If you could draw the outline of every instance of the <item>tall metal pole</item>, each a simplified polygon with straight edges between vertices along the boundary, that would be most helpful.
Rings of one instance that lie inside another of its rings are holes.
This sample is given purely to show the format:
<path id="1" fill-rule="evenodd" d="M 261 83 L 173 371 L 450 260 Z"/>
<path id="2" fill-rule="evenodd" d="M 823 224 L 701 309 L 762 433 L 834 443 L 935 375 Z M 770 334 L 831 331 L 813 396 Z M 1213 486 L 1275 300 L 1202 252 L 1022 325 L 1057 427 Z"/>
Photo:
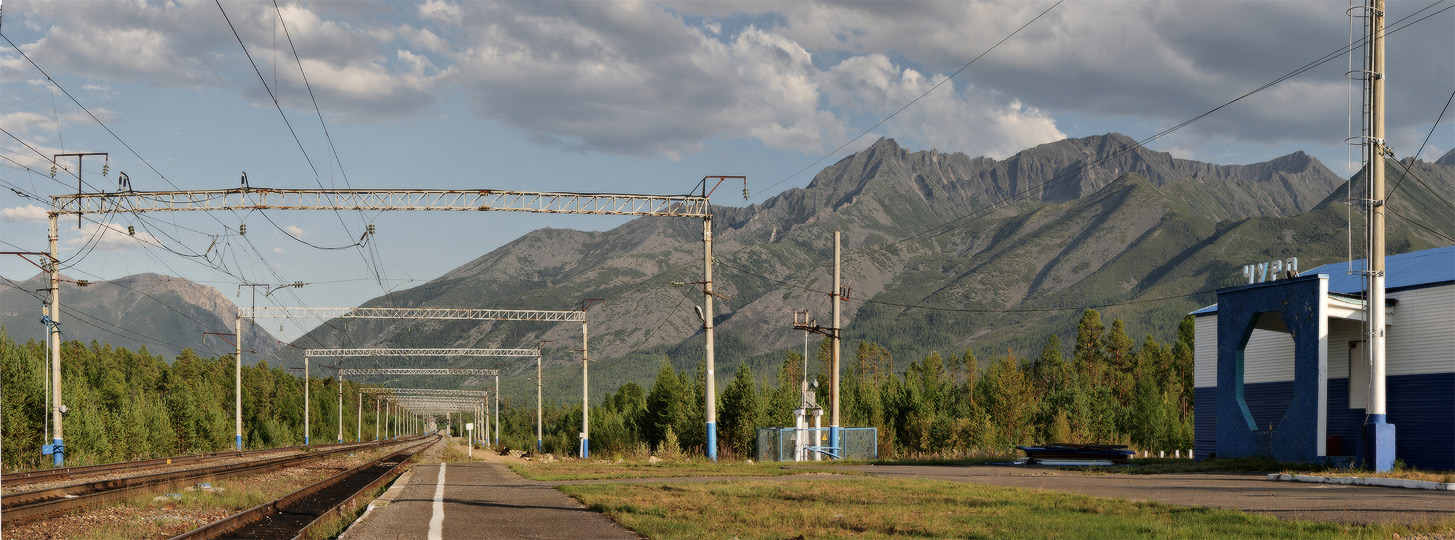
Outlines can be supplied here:
<path id="1" fill-rule="evenodd" d="M 343 433 L 342 429 L 343 423 L 343 409 L 342 376 L 340 373 L 337 377 L 337 405 L 338 417 L 337 442 L 341 444 L 343 441 Z"/>
<path id="2" fill-rule="evenodd" d="M 241 330 L 241 324 L 242 318 L 240 312 L 235 318 L 235 333 L 234 337 L 235 345 L 235 450 L 242 450 L 241 385 L 242 348 L 241 344 L 243 337 Z"/>
<path id="3" fill-rule="evenodd" d="M 380 399 L 376 397 L 375 400 L 376 408 L 375 423 L 376 431 L 374 440 L 377 441 L 380 439 L 380 427 L 381 423 L 380 408 Z"/>
<path id="4" fill-rule="evenodd" d="M 305 398 L 305 412 L 304 416 L 305 432 L 304 445 L 310 445 L 310 390 L 309 367 L 309 358 L 305 355 L 305 363 L 304 370 L 305 376 L 303 381 Z"/>
<path id="5" fill-rule="evenodd" d="M 717 437 L 715 391 L 714 312 L 712 237 L 712 218 L 707 216 L 703 222 L 704 262 L 704 291 L 705 299 L 704 314 L 705 352 L 705 400 L 707 443 L 707 457 L 713 461 L 717 461 Z"/>
<path id="6" fill-rule="evenodd" d="M 493 396 L 495 405 L 494 409 L 495 437 L 495 442 L 498 446 L 500 434 L 499 431 L 500 426 L 499 422 L 499 380 L 498 369 L 495 378 L 495 391 Z"/>
<path id="7" fill-rule="evenodd" d="M 542 359 L 538 354 L 537 359 L 537 453 L 543 452 L 543 412 L 542 389 Z"/>
<path id="8" fill-rule="evenodd" d="M 362 442 L 362 419 L 363 403 L 362 399 L 363 393 L 361 388 L 358 397 L 358 406 L 356 432 L 356 442 Z"/>
<path id="9" fill-rule="evenodd" d="M 49 216 L 49 250 L 51 258 L 49 266 L 50 318 L 49 334 L 47 338 L 50 342 L 51 362 L 52 402 L 51 411 L 53 430 L 52 449 L 54 466 L 63 467 L 65 451 L 63 440 L 62 390 L 60 354 L 61 346 L 59 327 L 60 306 L 59 301 L 58 213 L 51 212 Z"/>
<path id="10" fill-rule="evenodd" d="M 581 459 L 589 458 L 589 408 L 588 385 L 588 366 L 589 362 L 588 343 L 588 331 L 587 324 L 583 319 L 582 333 L 583 337 L 582 344 L 582 364 L 583 398 L 582 426 L 579 455 Z"/>
<path id="11" fill-rule="evenodd" d="M 833 288 L 831 294 L 833 325 L 833 332 L 831 344 L 831 368 L 832 372 L 831 391 L 831 400 L 832 404 L 830 424 L 830 445 L 836 455 L 843 456 L 840 447 L 840 354 L 841 274 L 841 231 L 834 231 L 834 249 L 833 253 L 834 261 Z"/>
<path id="12" fill-rule="evenodd" d="M 1370 110 L 1370 138 L 1367 145 L 1369 150 L 1366 172 L 1369 179 L 1370 200 L 1368 258 L 1369 289 L 1367 297 L 1369 332 L 1367 339 L 1369 345 L 1370 385 L 1365 424 L 1366 466 L 1382 473 L 1393 468 L 1395 453 L 1395 428 L 1387 422 L 1386 396 L 1385 253 L 1385 173 L 1384 169 L 1385 137 L 1385 45 L 1385 0 L 1371 0 L 1368 42 L 1372 48 L 1368 70 Z"/>

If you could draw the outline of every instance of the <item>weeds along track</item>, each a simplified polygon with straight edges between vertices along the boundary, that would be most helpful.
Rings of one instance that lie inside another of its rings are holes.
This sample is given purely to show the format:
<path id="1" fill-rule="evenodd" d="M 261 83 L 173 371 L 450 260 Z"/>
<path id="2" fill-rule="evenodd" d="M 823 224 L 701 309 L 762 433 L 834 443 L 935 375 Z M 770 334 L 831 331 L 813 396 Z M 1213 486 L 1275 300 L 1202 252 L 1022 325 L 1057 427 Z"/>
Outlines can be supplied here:
<path id="1" fill-rule="evenodd" d="M 286 456 L 199 467 L 176 471 L 120 477 L 58 487 L 6 494 L 0 500 L 0 524 L 14 525 L 103 504 L 148 491 L 168 489 L 198 482 L 269 472 L 305 464 L 342 453 L 417 441 L 413 439 L 319 446 L 316 450 Z M 102 467 L 114 467 L 103 472 L 91 468 L 91 475 L 107 474 L 122 471 L 145 471 L 173 465 L 161 460 L 150 460 Z M 210 460 L 225 459 L 221 455 L 213 454 Z M 206 463 L 209 459 L 199 459 L 196 463 Z M 231 457 L 235 459 L 237 452 L 232 452 Z"/>
<path id="2" fill-rule="evenodd" d="M 171 540 L 252 539 L 290 539 L 303 537 L 310 528 L 329 526 L 338 517 L 357 508 L 361 497 L 390 482 L 402 472 L 406 461 L 442 439 L 438 436 L 428 436 L 400 450 L 323 480 L 271 502 L 265 503 L 175 537 Z"/>

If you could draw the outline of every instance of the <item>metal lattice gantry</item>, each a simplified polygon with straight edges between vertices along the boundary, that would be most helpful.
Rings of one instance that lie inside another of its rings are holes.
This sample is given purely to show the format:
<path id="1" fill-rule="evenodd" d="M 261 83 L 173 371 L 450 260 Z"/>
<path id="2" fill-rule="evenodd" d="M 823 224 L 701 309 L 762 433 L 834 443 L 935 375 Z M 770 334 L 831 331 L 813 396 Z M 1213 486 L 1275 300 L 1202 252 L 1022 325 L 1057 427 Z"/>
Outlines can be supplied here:
<path id="1" fill-rule="evenodd" d="M 487 399 L 492 394 L 488 391 L 417 389 L 403 389 L 383 388 L 375 391 L 389 394 L 386 398 L 419 413 L 429 412 L 450 414 L 470 412 L 475 419 L 486 417 L 481 427 L 484 431 L 483 439 L 487 444 L 491 442 L 490 417 Z M 471 446 L 473 446 L 473 432 L 471 432 Z M 495 443 L 498 444 L 498 426 Z"/>
<path id="2" fill-rule="evenodd" d="M 587 332 L 586 307 L 585 302 L 580 310 L 537 310 L 470 308 L 405 308 L 385 307 L 381 308 L 295 307 L 239 307 L 237 327 L 240 333 L 242 317 L 261 318 L 331 318 L 441 320 L 469 320 L 551 322 L 581 322 L 583 330 L 583 358 L 585 358 Z M 542 406 L 540 396 L 541 357 L 537 354 L 537 433 L 541 431 Z M 583 403 L 589 403 L 588 396 L 589 388 L 585 380 L 585 367 L 583 362 Z M 589 418 L 583 415 L 583 430 L 588 430 Z M 240 408 L 237 412 L 239 434 L 241 413 Z M 241 354 L 240 346 L 237 354 Z"/>
<path id="3" fill-rule="evenodd" d="M 467 375 L 498 376 L 498 370 L 494 369 L 472 368 L 340 368 L 337 373 L 344 376 L 351 375 Z"/>
<path id="4" fill-rule="evenodd" d="M 659 195 L 553 192 L 478 189 L 470 190 L 429 189 L 282 189 L 241 187 L 236 189 L 164 191 L 120 191 L 113 193 L 78 193 L 51 196 L 48 233 L 49 253 L 53 260 L 59 256 L 59 216 L 66 215 L 192 211 L 282 210 L 449 211 L 492 211 L 594 215 L 656 216 L 703 219 L 704 252 L 704 301 L 708 315 L 713 314 L 712 245 L 712 218 L 708 180 L 744 179 L 740 176 L 707 176 L 700 181 L 701 195 Z M 53 326 L 49 332 L 53 404 L 50 413 L 54 427 L 55 466 L 64 465 L 63 420 L 61 409 L 60 331 Z M 714 324 L 710 315 L 705 324 L 707 454 L 716 459 Z M 239 317 L 235 376 L 236 442 L 241 449 L 241 326 Z M 49 273 L 50 306 L 48 314 L 52 322 L 60 322 L 59 267 L 53 264 Z M 583 402 L 582 458 L 589 452 L 586 406 Z M 585 388 L 590 358 L 584 345 L 582 349 L 583 384 Z"/>
<path id="5" fill-rule="evenodd" d="M 511 321 L 556 322 L 586 322 L 584 310 L 534 310 L 467 308 L 419 308 L 397 307 L 372 308 L 364 307 L 344 308 L 338 307 L 240 307 L 238 316 L 246 318 L 315 318 L 319 319 L 342 318 L 371 319 L 417 319 L 450 320 Z"/>
<path id="6" fill-rule="evenodd" d="M 403 189 L 302 189 L 238 188 L 240 189 L 95 193 L 83 193 L 52 196 L 54 212 L 65 215 L 91 213 L 180 211 L 267 210 L 460 211 L 496 211 L 542 213 L 651 216 L 711 218 L 707 197 L 683 195 L 600 194 L 501 190 Z"/>
<path id="7" fill-rule="evenodd" d="M 380 428 L 381 418 L 392 418 L 394 408 L 402 405 L 402 400 L 395 397 L 426 395 L 457 396 L 478 396 L 480 402 L 494 394 L 487 390 L 407 389 L 376 387 L 362 387 L 359 394 L 382 394 L 375 400 L 376 408 L 376 428 L 375 441 L 381 438 Z M 442 368 L 394 368 L 372 369 L 351 369 L 345 368 L 339 370 L 341 376 L 353 374 L 374 375 L 418 374 L 431 375 L 451 375 L 455 374 L 476 375 L 496 375 L 497 371 L 492 369 L 484 369 L 462 368 L 458 369 Z M 362 413 L 360 413 L 360 440 L 362 440 Z M 380 406 L 385 403 L 389 403 L 381 416 Z M 362 398 L 360 402 L 362 408 Z"/>
<path id="8" fill-rule="evenodd" d="M 360 357 L 533 357 L 540 359 L 540 349 L 452 348 L 332 348 L 328 349 L 304 349 L 304 364 L 305 382 L 309 378 L 310 359 L 317 357 L 341 358 Z M 497 437 L 499 430 L 499 371 L 471 368 L 348 368 L 338 367 L 336 371 L 340 409 L 342 411 L 342 380 L 345 375 L 394 374 L 466 375 L 471 374 L 488 375 L 494 378 L 494 414 Z M 310 391 L 305 383 L 305 445 L 310 437 L 309 416 Z M 339 440 L 342 441 L 342 413 L 339 422 Z M 395 373 L 370 373 L 392 369 Z M 464 373 L 473 369 L 481 373 Z"/>

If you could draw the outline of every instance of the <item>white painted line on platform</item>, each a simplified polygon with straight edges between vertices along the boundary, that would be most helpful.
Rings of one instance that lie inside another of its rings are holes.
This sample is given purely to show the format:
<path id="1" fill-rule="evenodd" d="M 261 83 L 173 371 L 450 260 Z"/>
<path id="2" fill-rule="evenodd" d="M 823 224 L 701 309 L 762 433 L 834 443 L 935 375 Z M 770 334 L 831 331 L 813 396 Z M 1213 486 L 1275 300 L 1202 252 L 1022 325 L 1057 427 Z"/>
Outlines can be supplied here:
<path id="1" fill-rule="evenodd" d="M 439 473 L 433 499 L 432 511 L 432 515 L 429 526 L 428 540 L 442 540 L 442 530 L 444 514 L 443 498 L 445 483 L 446 464 L 441 463 L 439 467 Z"/>

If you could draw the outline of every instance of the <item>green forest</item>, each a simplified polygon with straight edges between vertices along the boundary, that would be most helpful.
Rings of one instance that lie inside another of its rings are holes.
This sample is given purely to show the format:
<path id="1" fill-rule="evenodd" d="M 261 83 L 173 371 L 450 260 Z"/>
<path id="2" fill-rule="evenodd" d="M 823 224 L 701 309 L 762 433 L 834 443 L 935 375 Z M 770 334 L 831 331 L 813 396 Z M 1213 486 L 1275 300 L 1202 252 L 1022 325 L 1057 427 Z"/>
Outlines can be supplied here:
<path id="1" fill-rule="evenodd" d="M 956 355 L 931 354 L 899 366 L 890 350 L 867 341 L 841 352 L 841 414 L 844 427 L 877 427 L 880 458 L 1007 453 L 1014 445 L 1050 442 L 1116 443 L 1153 451 L 1192 447 L 1192 318 L 1182 319 L 1175 342 L 1166 345 L 1148 335 L 1138 346 L 1118 318 L 1107 327 L 1096 310 L 1087 310 L 1078 323 L 1074 344 L 1066 347 L 1052 334 L 1035 356 L 1010 352 L 981 360 L 969 351 Z M 233 362 L 230 356 L 206 359 L 187 349 L 171 363 L 146 352 L 72 341 L 63 344 L 63 399 L 70 409 L 64 428 L 68 466 L 227 450 L 233 445 Z M 592 457 L 642 453 L 646 449 L 667 454 L 701 455 L 705 444 L 705 368 L 700 363 L 694 372 L 676 370 L 665 355 L 650 389 L 629 381 L 601 398 L 589 409 Z M 776 373 L 756 376 L 745 363 L 718 391 L 719 452 L 727 458 L 753 457 L 757 428 L 793 426 L 792 411 L 799 403 L 804 357 L 788 352 Z M 18 344 L 0 331 L 0 417 L 5 471 L 47 467 L 38 450 L 45 440 L 45 351 L 42 342 Z M 262 362 L 242 368 L 244 445 L 259 449 L 303 443 L 303 388 L 300 376 Z M 546 404 L 544 451 L 565 455 L 576 454 L 582 404 Z M 337 381 L 323 377 L 310 380 L 312 442 L 333 442 L 338 428 Z M 501 402 L 501 444 L 518 450 L 535 448 L 535 405 Z M 344 381 L 343 438 L 353 440 L 357 435 L 360 382 Z M 363 439 L 373 439 L 375 420 L 373 397 L 363 394 Z M 828 375 L 818 372 L 817 403 L 829 407 Z M 828 366 L 829 341 L 819 343 L 817 365 Z"/>

